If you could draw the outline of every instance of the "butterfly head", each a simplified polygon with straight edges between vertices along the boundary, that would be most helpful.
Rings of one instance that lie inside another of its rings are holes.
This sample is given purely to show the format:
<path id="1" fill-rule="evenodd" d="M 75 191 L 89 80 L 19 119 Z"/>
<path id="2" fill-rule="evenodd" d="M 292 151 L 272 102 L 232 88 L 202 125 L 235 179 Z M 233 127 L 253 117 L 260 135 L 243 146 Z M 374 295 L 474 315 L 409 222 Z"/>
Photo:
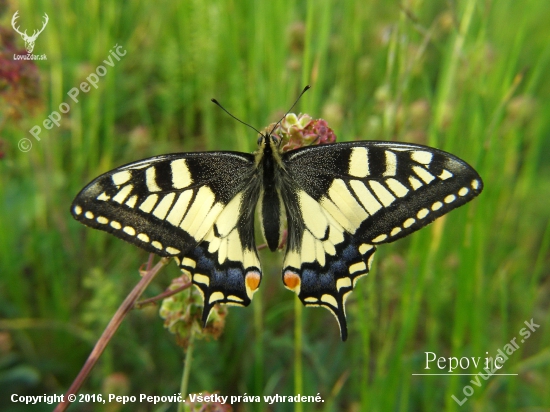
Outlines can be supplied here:
<path id="1" fill-rule="evenodd" d="M 269 148 L 273 151 L 280 151 L 282 140 L 279 136 L 270 132 L 264 132 L 266 133 L 261 133 L 257 140 L 258 148 L 264 151 Z"/>

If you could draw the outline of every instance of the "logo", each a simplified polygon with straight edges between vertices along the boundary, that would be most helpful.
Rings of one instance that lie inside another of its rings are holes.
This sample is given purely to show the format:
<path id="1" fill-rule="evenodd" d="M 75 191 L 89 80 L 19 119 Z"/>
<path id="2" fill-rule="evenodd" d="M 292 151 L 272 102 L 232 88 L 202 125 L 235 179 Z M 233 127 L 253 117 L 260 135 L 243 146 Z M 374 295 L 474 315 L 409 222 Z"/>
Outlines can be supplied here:
<path id="1" fill-rule="evenodd" d="M 43 27 L 39 30 L 34 30 L 31 36 L 28 35 L 26 29 L 24 32 L 20 32 L 19 27 L 16 27 L 16 21 L 18 17 L 18 11 L 16 11 L 12 19 L 12 26 L 15 31 L 20 34 L 23 39 L 25 43 L 25 47 L 28 53 L 32 54 L 35 44 L 35 42 L 40 33 L 44 30 L 49 20 L 48 16 L 45 12 L 44 19 Z"/>

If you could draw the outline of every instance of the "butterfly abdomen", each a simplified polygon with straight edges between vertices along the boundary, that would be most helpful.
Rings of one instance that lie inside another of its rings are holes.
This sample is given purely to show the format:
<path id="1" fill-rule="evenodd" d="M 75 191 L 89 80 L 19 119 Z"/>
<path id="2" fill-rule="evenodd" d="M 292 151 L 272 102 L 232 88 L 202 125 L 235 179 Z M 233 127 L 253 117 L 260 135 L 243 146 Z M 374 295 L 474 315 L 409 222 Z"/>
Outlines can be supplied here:
<path id="1" fill-rule="evenodd" d="M 275 251 L 279 245 L 281 237 L 281 207 L 282 203 L 279 194 L 274 190 L 267 190 L 263 193 L 261 205 L 261 218 L 264 236 L 267 244 L 271 251 Z"/>
<path id="2" fill-rule="evenodd" d="M 270 250 L 275 251 L 279 246 L 282 240 L 283 226 L 285 219 L 285 210 L 283 201 L 280 190 L 280 160 L 276 143 L 269 135 L 263 137 L 263 144 L 260 149 L 258 156 L 260 156 L 260 165 L 262 176 L 262 192 L 260 198 L 259 212 L 263 235 Z"/>

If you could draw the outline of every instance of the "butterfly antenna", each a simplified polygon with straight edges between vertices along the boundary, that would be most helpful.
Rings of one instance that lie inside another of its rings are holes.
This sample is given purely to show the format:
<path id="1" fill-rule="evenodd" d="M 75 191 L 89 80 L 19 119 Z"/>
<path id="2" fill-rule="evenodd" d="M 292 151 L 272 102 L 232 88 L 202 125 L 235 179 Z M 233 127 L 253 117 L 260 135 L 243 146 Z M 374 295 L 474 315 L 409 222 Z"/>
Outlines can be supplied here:
<path id="1" fill-rule="evenodd" d="M 241 120 L 232 114 L 221 105 L 216 99 L 212 98 L 211 101 L 218 106 L 229 115 L 236 120 L 246 126 L 256 131 L 257 133 L 262 134 L 261 132 L 254 127 L 247 123 Z"/>
<path id="2" fill-rule="evenodd" d="M 306 85 L 296 100 L 290 108 L 285 114 L 274 126 L 269 134 L 273 134 L 273 133 L 277 127 L 285 118 L 290 112 L 298 102 L 304 93 L 312 87 L 310 85 Z"/>

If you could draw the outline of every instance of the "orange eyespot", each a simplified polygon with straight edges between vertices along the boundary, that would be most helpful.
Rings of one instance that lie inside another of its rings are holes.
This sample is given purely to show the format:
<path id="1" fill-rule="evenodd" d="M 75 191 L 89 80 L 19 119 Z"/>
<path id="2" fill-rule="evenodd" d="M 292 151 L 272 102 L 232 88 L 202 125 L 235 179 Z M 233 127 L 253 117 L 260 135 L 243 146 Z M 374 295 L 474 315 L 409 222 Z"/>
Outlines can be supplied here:
<path id="1" fill-rule="evenodd" d="M 259 273 L 257 272 L 248 272 L 245 277 L 245 281 L 247 286 L 251 291 L 255 291 L 259 286 L 261 278 Z"/>
<path id="2" fill-rule="evenodd" d="M 300 287 L 301 281 L 299 275 L 294 272 L 289 271 L 285 271 L 283 278 L 283 281 L 286 287 L 292 290 L 294 290 Z"/>

